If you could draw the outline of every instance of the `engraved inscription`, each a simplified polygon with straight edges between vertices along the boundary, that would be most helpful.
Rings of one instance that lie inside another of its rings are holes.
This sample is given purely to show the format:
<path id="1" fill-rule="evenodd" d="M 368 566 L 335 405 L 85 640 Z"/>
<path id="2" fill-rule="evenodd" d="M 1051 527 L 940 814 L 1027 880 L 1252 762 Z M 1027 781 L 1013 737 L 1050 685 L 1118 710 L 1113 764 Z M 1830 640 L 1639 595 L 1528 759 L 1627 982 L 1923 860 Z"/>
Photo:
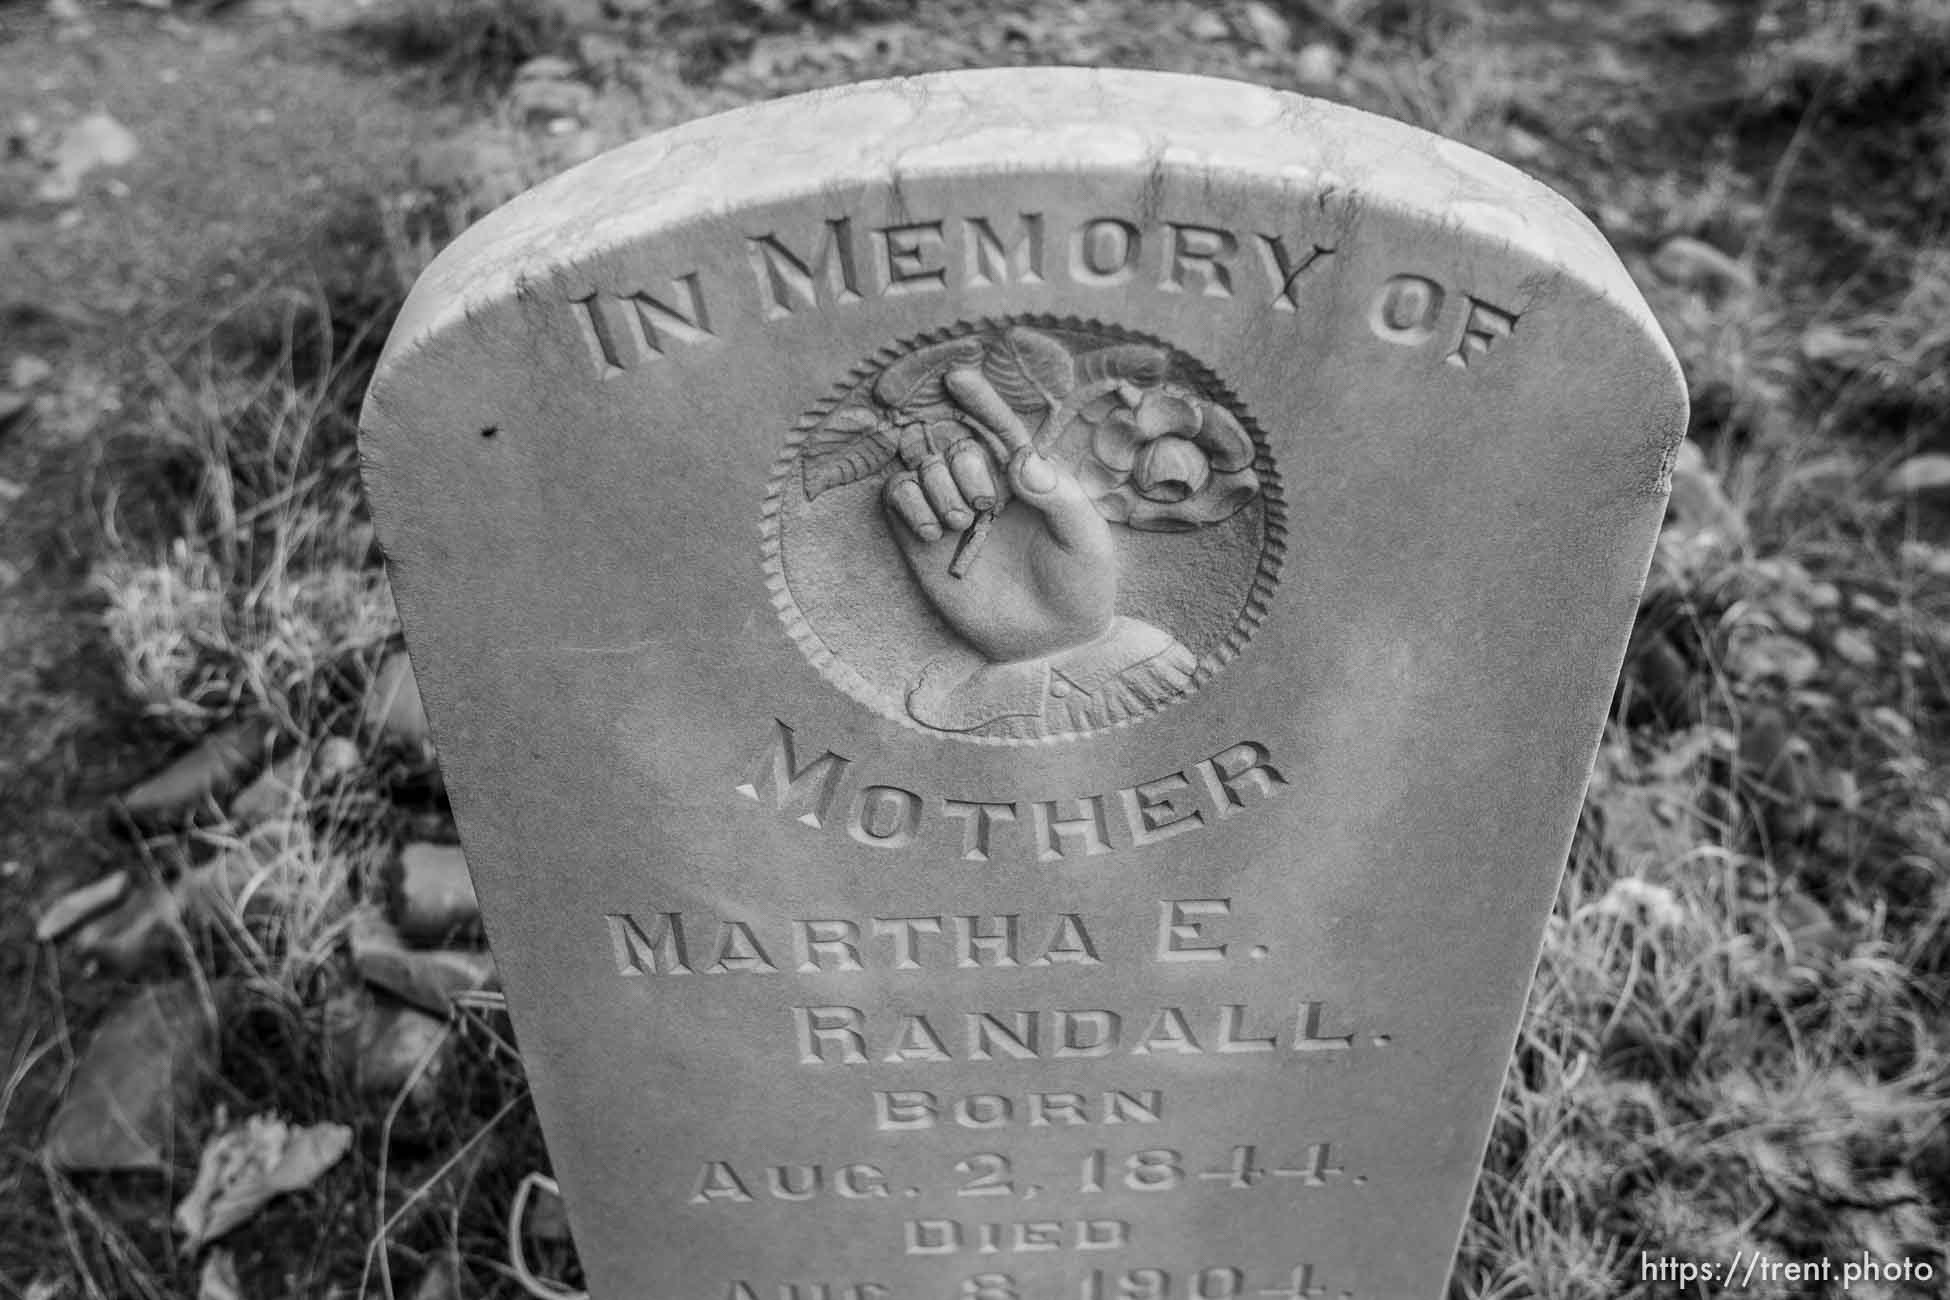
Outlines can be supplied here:
<path id="1" fill-rule="evenodd" d="M 574 301 L 575 318 L 599 377 L 607 379 L 621 374 L 645 360 L 665 356 L 671 342 L 701 343 L 714 338 L 699 273 L 694 271 L 672 279 L 668 300 L 643 291 L 620 295 L 592 294 Z"/>
<path id="2" fill-rule="evenodd" d="M 911 1255 L 950 1255 L 964 1252 L 982 1254 L 1012 1253 L 1026 1250 L 1065 1249 L 1088 1252 L 1124 1249 L 1131 1241 L 1131 1224 L 1119 1219 L 1041 1220 L 1030 1222 L 967 1222 L 949 1218 L 909 1219 L 905 1228 L 906 1252 Z"/>
<path id="3" fill-rule="evenodd" d="M 798 1061 L 805 1066 L 945 1064 L 958 1061 L 1098 1059 L 1115 1055 L 1168 1057 L 1292 1054 L 1339 1056 L 1355 1051 L 1359 1035 L 1331 1024 L 1321 1001 L 1301 1001 L 1291 1010 L 1271 1014 L 1238 1002 L 1205 1007 L 1161 1006 L 1127 1013 L 1107 1008 L 1065 1008 L 1005 1011 L 931 1010 L 869 1015 L 860 1008 L 844 1004 L 804 1005 L 790 1008 Z M 1393 1042 L 1387 1035 L 1371 1035 L 1365 1044 L 1379 1050 Z"/>
<path id="4" fill-rule="evenodd" d="M 805 416 L 786 444 L 765 508 L 766 567 L 786 629 L 830 679 L 879 711 L 941 735 L 1008 743 L 1087 733 L 1141 717 L 1190 694 L 1239 650 L 1261 619 L 1277 573 L 1285 523 L 1278 482 L 1263 435 L 1210 370 L 1167 345 L 1101 323 L 1023 317 L 965 323 L 894 347 L 866 362 Z M 773 312 L 842 301 L 855 274 L 841 249 L 848 223 L 834 219 L 817 251 L 800 256 L 770 234 L 751 242 Z M 1239 238 L 1215 227 L 1168 222 L 1159 235 L 1161 289 L 1229 297 Z M 1071 276 L 1109 282 L 1133 277 L 1148 263 L 1144 229 L 1108 216 L 1079 225 L 1068 240 Z M 937 285 L 951 263 L 939 221 L 878 230 L 875 261 L 887 290 Z M 1041 276 L 1042 225 L 1023 219 L 1010 245 L 985 223 L 970 242 L 969 262 L 987 278 Z M 855 839 L 900 839 L 856 819 Z M 1144 811 L 1153 832 L 1170 825 L 1153 798 Z"/>
<path id="5" fill-rule="evenodd" d="M 1449 339 L 1443 360 L 1457 369 L 1467 370 L 1514 332 L 1521 314 L 1497 306 L 1472 294 L 1459 294 L 1464 305 L 1459 312 L 1448 310 L 1454 296 L 1434 279 L 1416 274 L 1398 274 L 1385 281 L 1371 298 L 1368 314 L 1369 329 L 1379 340 L 1406 347 L 1421 347 L 1441 335 Z M 1454 318 L 1455 324 L 1444 326 L 1445 318 Z"/>
<path id="6" fill-rule="evenodd" d="M 875 1127 L 882 1132 L 922 1131 L 951 1126 L 977 1130 L 1022 1126 L 1031 1128 L 1161 1123 L 1164 1112 L 1164 1097 L 1158 1089 L 1112 1090 L 1091 1094 L 1070 1091 L 1029 1093 L 1021 1097 L 992 1093 L 972 1094 L 950 1099 L 925 1090 L 884 1090 L 874 1092 Z"/>
<path id="7" fill-rule="evenodd" d="M 760 747 L 736 793 L 815 830 L 842 824 L 853 841 L 873 848 L 956 847 L 960 860 L 983 863 L 1002 856 L 1030 856 L 1047 863 L 1154 845 L 1223 821 L 1280 795 L 1290 786 L 1265 745 L 1244 740 L 1181 770 L 1108 793 L 1001 801 L 922 793 L 871 779 L 855 791 L 855 763 L 830 749 L 816 753 L 785 721 L 775 719 L 769 742 Z M 840 808 L 849 809 L 845 819 L 834 818 Z"/>
<path id="8" fill-rule="evenodd" d="M 732 1280 L 720 1300 L 887 1300 L 892 1293 L 887 1286 L 874 1282 L 858 1282 L 792 1281 L 781 1283 L 775 1288 L 755 1287 L 745 1280 Z"/>

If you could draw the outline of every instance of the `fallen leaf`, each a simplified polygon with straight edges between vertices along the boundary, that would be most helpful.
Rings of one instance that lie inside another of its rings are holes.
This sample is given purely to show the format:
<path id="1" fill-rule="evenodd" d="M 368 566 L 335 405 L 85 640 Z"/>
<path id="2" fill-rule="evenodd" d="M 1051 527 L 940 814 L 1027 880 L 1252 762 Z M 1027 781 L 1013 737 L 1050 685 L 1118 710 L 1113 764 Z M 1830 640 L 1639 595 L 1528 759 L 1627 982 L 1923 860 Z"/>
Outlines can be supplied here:
<path id="1" fill-rule="evenodd" d="M 345 1154 L 351 1143 L 351 1128 L 331 1122 L 294 1128 L 275 1116 L 255 1116 L 212 1137 L 203 1148 L 194 1185 L 176 1208 L 174 1222 L 185 1238 L 181 1250 L 186 1257 L 250 1219 L 275 1196 L 310 1186 Z"/>
<path id="2" fill-rule="evenodd" d="M 95 1032 L 77 1063 L 42 1143 L 42 1155 L 58 1168 L 75 1170 L 164 1169 L 180 1110 L 189 1104 L 212 1062 L 215 1034 L 195 986 L 186 980 L 148 986 L 114 1011 Z"/>
<path id="3" fill-rule="evenodd" d="M 47 202 L 67 202 L 79 196 L 85 175 L 98 168 L 125 165 L 139 154 L 138 140 L 127 128 L 106 113 L 93 113 L 75 122 L 64 133 L 52 152 L 52 169 L 37 189 L 37 198 Z"/>
<path id="4" fill-rule="evenodd" d="M 212 1251 L 205 1261 L 199 1280 L 197 1300 L 243 1300 L 234 1258 L 230 1251 L 219 1249 Z"/>
<path id="5" fill-rule="evenodd" d="M 248 771 L 262 761 L 264 747 L 273 732 L 268 720 L 255 719 L 218 729 L 160 771 L 123 794 L 119 804 L 123 812 L 136 821 L 156 821 L 181 814 L 208 799 L 220 798 L 234 788 Z"/>
<path id="6" fill-rule="evenodd" d="M 51 904 L 42 915 L 36 926 L 35 935 L 36 942 L 49 942 L 57 940 L 84 921 L 105 910 L 120 900 L 127 891 L 130 882 L 126 872 L 115 871 L 90 884 L 68 892 Z"/>

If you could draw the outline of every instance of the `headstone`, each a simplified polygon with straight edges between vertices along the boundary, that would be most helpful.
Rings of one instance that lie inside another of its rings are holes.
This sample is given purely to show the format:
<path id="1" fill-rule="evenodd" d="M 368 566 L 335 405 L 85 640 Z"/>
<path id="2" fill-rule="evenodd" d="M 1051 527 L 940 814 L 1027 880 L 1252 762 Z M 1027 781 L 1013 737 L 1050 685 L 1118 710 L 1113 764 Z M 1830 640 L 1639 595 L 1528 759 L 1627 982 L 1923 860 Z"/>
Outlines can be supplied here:
<path id="1" fill-rule="evenodd" d="M 808 95 L 697 122 L 599 157 L 513 202 L 469 231 L 424 274 L 397 323 L 365 410 L 366 477 L 457 818 L 593 1296 L 750 1300 L 1212 1300 L 1438 1296 L 1451 1261 L 1664 502 L 1686 407 L 1674 360 L 1616 257 L 1570 204 L 1491 158 L 1390 121 L 1241 84 L 1148 73 L 1043 69 L 945 74 Z"/>

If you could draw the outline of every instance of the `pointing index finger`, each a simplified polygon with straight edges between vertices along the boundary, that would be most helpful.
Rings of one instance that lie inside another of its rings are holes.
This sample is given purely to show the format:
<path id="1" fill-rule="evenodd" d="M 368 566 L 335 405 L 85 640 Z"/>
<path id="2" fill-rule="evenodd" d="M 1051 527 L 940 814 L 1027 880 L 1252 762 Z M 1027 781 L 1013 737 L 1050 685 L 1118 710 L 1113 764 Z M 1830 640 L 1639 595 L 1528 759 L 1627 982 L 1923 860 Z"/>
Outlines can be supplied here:
<path id="1" fill-rule="evenodd" d="M 958 366 L 945 375 L 945 386 L 963 410 L 977 421 L 983 430 L 999 442 L 997 459 L 1004 463 L 1017 452 L 1034 444 L 1031 435 L 1019 416 L 1000 395 L 979 368 L 974 366 Z"/>

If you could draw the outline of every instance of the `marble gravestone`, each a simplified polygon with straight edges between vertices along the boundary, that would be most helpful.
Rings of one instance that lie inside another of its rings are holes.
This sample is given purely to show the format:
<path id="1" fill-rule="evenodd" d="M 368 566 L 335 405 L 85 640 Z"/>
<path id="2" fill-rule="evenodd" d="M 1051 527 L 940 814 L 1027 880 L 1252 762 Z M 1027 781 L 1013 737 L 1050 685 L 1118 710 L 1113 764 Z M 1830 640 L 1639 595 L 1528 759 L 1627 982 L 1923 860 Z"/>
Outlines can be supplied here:
<path id="1" fill-rule="evenodd" d="M 1436 1297 L 1444 1286 L 1667 491 L 1686 406 L 1674 359 L 1614 254 L 1569 203 L 1487 156 L 1389 121 L 1244 84 L 1149 73 L 1047 69 L 943 74 L 797 97 L 700 121 L 606 154 L 513 201 L 457 240 L 413 289 L 367 398 L 362 451 L 373 508 L 552 1156 L 596 1300 L 1185 1300 Z"/>

